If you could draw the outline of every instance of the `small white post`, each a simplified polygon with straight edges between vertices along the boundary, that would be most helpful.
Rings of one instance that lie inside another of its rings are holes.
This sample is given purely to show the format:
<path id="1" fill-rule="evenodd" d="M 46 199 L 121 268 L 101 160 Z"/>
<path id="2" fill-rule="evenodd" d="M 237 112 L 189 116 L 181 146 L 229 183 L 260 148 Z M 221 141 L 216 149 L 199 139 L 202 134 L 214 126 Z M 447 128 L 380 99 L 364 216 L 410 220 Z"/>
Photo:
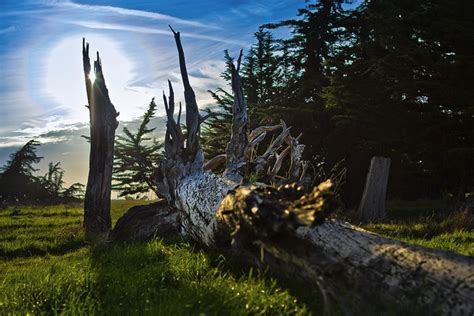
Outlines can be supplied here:
<path id="1" fill-rule="evenodd" d="M 359 206 L 358 213 L 360 220 L 364 222 L 369 222 L 381 220 L 385 217 L 385 203 L 387 188 L 390 164 L 391 162 L 390 158 L 380 157 L 372 157 L 361 201 Z"/>

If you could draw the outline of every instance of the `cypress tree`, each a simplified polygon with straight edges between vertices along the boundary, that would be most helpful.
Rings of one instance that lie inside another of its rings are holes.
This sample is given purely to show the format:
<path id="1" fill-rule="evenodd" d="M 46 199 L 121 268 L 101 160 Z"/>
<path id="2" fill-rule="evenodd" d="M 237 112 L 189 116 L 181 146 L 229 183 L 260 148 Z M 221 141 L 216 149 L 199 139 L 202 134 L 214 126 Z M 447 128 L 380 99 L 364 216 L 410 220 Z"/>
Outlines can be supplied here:
<path id="1" fill-rule="evenodd" d="M 137 131 L 133 133 L 126 127 L 123 128 L 123 135 L 118 135 L 116 139 L 113 178 L 113 189 L 119 191 L 119 196 L 131 196 L 152 191 L 158 196 L 157 188 L 159 169 L 159 162 L 162 156 L 160 151 L 164 144 L 153 139 L 149 135 L 156 129 L 147 127 L 150 121 L 155 115 L 157 106 L 153 98 L 144 114 L 141 123 Z"/>
<path id="2" fill-rule="evenodd" d="M 43 188 L 42 188 L 38 179 L 32 174 L 38 170 L 34 168 L 33 165 L 38 163 L 43 157 L 38 156 L 36 152 L 37 148 L 40 144 L 37 140 L 29 140 L 22 148 L 11 154 L 9 159 L 4 166 L 0 168 L 0 197 L 2 201 L 17 200 L 30 199 L 34 199 Z"/>

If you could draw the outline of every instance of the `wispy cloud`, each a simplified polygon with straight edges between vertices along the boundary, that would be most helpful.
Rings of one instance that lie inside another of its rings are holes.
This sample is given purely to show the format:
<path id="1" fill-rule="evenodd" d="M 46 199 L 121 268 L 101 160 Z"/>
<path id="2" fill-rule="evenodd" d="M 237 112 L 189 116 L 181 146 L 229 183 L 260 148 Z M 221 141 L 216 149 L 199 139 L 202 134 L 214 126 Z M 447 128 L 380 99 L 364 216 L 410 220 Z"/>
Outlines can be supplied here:
<path id="1" fill-rule="evenodd" d="M 36 123 L 29 122 L 30 126 L 26 125 L 22 128 L 18 130 L 12 132 L 12 134 L 22 135 L 26 137 L 46 136 L 45 137 L 54 135 L 50 133 L 69 131 L 69 132 L 83 129 L 89 125 L 86 123 L 70 123 L 66 122 L 63 118 L 56 116 L 51 117 L 41 121 L 37 120 Z M 58 136 L 57 134 L 53 136 Z M 41 127 L 37 126 L 40 125 Z"/>
<path id="2" fill-rule="evenodd" d="M 0 164 L 13 152 L 33 137 L 42 143 L 38 153 L 45 158 L 39 168 L 47 168 L 47 161 L 61 161 L 66 171 L 67 182 L 86 181 L 89 144 L 80 136 L 89 134 L 87 109 L 83 106 L 87 101 L 84 88 L 80 43 L 84 36 L 91 44 L 91 49 L 100 51 L 103 58 L 109 92 L 116 109 L 121 112 L 118 134 L 126 124 L 134 130 L 139 124 L 141 115 L 152 97 L 156 96 L 159 104 L 162 89 L 167 90 L 167 78 L 173 82 L 177 98 L 182 98 L 183 92 L 177 57 L 172 35 L 166 24 L 171 24 L 182 33 L 190 79 L 200 108 L 215 104 L 207 90 L 227 86 L 220 76 L 225 67 L 222 57 L 224 48 L 236 54 L 241 47 L 248 47 L 252 41 L 252 35 L 260 24 L 293 17 L 301 2 L 292 0 L 265 0 L 183 0 L 163 1 L 103 0 L 99 1 L 81 0 L 0 0 L 0 38 L 3 42 L 0 46 L 0 72 L 3 78 L 0 82 Z M 157 128 L 154 135 L 159 139 L 163 138 L 166 119 L 159 117 L 149 125 Z M 164 107 L 160 104 L 157 115 L 163 115 Z"/>
<path id="3" fill-rule="evenodd" d="M 0 35 L 3 34 L 8 33 L 14 31 L 15 31 L 16 27 L 15 29 L 15 26 L 9 26 L 9 27 L 2 29 L 0 29 Z"/>
<path id="4" fill-rule="evenodd" d="M 46 137 L 40 136 L 34 137 L 22 136 L 8 137 L 4 136 L 6 137 L 0 137 L 0 148 L 20 147 L 21 146 L 25 145 L 29 140 L 34 139 L 38 141 L 43 144 L 50 143 L 57 143 L 62 142 L 68 140 L 68 138 L 66 137 L 61 136 L 55 137 Z"/>
<path id="5" fill-rule="evenodd" d="M 271 12 L 267 4 L 264 3 L 252 2 L 240 6 L 231 10 L 232 13 L 242 18 L 246 18 L 251 15 L 258 16 L 265 16 L 270 14 Z"/>
<path id="6" fill-rule="evenodd" d="M 157 34 L 170 35 L 172 31 L 158 28 L 136 26 L 127 24 L 107 23 L 98 22 L 94 21 L 72 20 L 73 21 L 64 21 L 64 22 L 87 28 L 94 29 L 114 30 L 132 32 L 146 34 Z M 242 41 L 237 41 L 209 35 L 205 35 L 192 33 L 188 32 L 183 32 L 181 37 L 186 37 L 191 38 L 200 39 L 229 44 L 234 45 L 243 46 L 247 44 Z"/>
<path id="7" fill-rule="evenodd" d="M 71 1 L 53 1 L 49 3 L 57 7 L 79 9 L 97 12 L 102 13 L 107 13 L 126 16 L 133 17 L 138 17 L 156 20 L 168 21 L 170 23 L 203 28 L 218 28 L 210 24 L 206 24 L 196 21 L 178 18 L 173 16 L 162 14 L 160 13 L 147 11 L 130 9 L 112 6 L 92 5 L 88 5 L 75 3 Z"/>

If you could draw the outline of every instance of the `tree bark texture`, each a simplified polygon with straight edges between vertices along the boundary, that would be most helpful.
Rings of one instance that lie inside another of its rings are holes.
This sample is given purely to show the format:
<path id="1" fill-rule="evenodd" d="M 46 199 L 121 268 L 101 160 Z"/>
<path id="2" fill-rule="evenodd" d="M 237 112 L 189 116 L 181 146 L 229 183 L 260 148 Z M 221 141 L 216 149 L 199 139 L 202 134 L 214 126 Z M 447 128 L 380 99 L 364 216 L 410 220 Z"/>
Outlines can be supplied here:
<path id="1" fill-rule="evenodd" d="M 362 222 L 372 222 L 379 221 L 385 218 L 386 213 L 385 204 L 388 180 L 391 159 L 387 158 L 381 157 L 372 157 L 361 201 L 359 206 L 358 213 L 359 217 Z"/>
<path id="2" fill-rule="evenodd" d="M 115 131 L 118 125 L 116 118 L 118 114 L 110 100 L 103 75 L 101 60 L 97 51 L 97 58 L 94 62 L 94 69 L 91 70 L 89 54 L 89 45 L 83 38 L 83 62 L 87 96 L 90 115 L 90 144 L 89 171 L 84 204 L 84 226 L 87 238 L 92 240 L 99 239 L 106 237 L 111 228 L 110 202 L 111 194 L 111 183 L 114 152 L 114 143 Z M 91 71 L 93 71 L 95 80 L 91 81 Z"/>

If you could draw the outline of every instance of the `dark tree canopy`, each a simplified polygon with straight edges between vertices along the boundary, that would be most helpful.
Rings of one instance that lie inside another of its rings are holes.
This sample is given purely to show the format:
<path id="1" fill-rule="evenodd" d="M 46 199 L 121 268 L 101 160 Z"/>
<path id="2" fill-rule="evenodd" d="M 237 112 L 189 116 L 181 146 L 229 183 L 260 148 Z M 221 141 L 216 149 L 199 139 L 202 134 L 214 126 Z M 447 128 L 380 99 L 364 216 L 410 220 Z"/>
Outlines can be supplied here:
<path id="1" fill-rule="evenodd" d="M 459 201 L 474 189 L 474 109 L 472 101 L 474 97 L 474 51 L 472 47 L 474 23 L 474 4 L 470 1 L 427 0 L 421 1 L 396 1 L 368 0 L 349 6 L 342 0 L 321 0 L 311 2 L 298 11 L 298 18 L 264 25 L 255 35 L 256 42 L 245 55 L 242 74 L 243 88 L 248 101 L 250 124 L 275 123 L 284 118 L 295 133 L 302 132 L 306 158 L 329 170 L 343 160 L 343 167 L 347 167 L 347 181 L 345 189 L 345 202 L 355 206 L 359 201 L 371 156 L 390 156 L 392 163 L 388 189 L 389 198 L 403 198 L 438 197 L 446 192 Z M 208 121 L 202 133 L 204 149 L 210 158 L 222 152 L 230 134 L 232 96 L 222 88 L 212 92 L 217 104 L 216 117 Z M 277 28 L 287 28 L 291 34 L 283 39 L 274 38 L 271 31 Z M 222 77 L 229 82 L 229 67 Z M 228 65 L 232 61 L 226 52 L 225 58 Z"/>
<path id="2" fill-rule="evenodd" d="M 33 165 L 39 162 L 43 157 L 38 156 L 36 152 L 37 148 L 40 144 L 37 140 L 29 140 L 24 146 L 14 153 L 10 154 L 10 159 L 6 163 L 6 165 L 0 168 L 3 171 L 2 176 L 15 175 L 19 175 L 32 176 L 34 172 L 38 170 L 33 167 Z"/>
<path id="3" fill-rule="evenodd" d="M 0 195 L 2 200 L 12 200 L 25 198 L 29 199 L 34 197 L 35 194 L 41 187 L 38 179 L 34 177 L 33 173 L 37 171 L 34 167 L 43 157 L 38 156 L 36 152 L 37 148 L 40 144 L 35 140 L 30 140 L 21 148 L 10 155 L 10 159 L 6 162 L 5 166 L 1 167 L 0 182 Z"/>

